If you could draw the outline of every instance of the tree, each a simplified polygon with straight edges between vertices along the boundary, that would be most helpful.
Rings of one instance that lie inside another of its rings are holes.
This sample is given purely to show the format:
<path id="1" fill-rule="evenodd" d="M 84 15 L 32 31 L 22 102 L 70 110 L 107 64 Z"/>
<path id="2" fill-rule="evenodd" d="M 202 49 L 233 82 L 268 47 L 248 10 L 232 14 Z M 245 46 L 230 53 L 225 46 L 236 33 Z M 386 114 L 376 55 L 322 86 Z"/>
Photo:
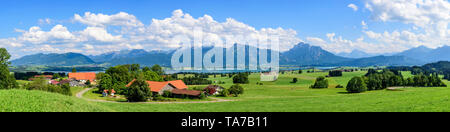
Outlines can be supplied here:
<path id="1" fill-rule="evenodd" d="M 297 78 L 293 78 L 292 82 L 290 83 L 297 83 L 298 79 Z"/>
<path id="2" fill-rule="evenodd" d="M 59 73 L 55 73 L 55 75 L 54 73 L 52 79 L 56 79 L 61 78 L 61 77 Z"/>
<path id="3" fill-rule="evenodd" d="M 228 89 L 224 89 L 220 91 L 218 96 L 227 97 L 228 97 L 230 93 Z"/>
<path id="4" fill-rule="evenodd" d="M 4 65 L 6 66 L 10 65 L 10 64 L 9 60 L 11 56 L 5 48 L 0 48 L 0 65 Z"/>
<path id="5" fill-rule="evenodd" d="M 144 67 L 142 70 L 144 72 L 152 70 L 148 67 Z"/>
<path id="6" fill-rule="evenodd" d="M 147 101 L 152 95 L 152 93 L 149 88 L 147 83 L 144 79 L 140 78 L 138 78 L 131 84 L 127 90 L 126 94 L 125 95 L 128 101 L 132 102 L 136 102 Z"/>
<path id="7" fill-rule="evenodd" d="M 107 89 L 111 89 L 113 85 L 111 76 L 107 74 L 104 74 L 101 79 L 98 85 L 99 91 L 99 92 L 103 92 L 103 90 Z"/>
<path id="8" fill-rule="evenodd" d="M 233 83 L 238 84 L 248 84 L 249 82 L 248 78 L 248 74 L 246 73 L 240 73 L 234 76 L 233 77 Z"/>
<path id="9" fill-rule="evenodd" d="M 0 89 L 11 89 L 19 87 L 15 79 L 14 74 L 11 74 L 8 67 L 10 64 L 9 60 L 11 56 L 7 51 L 5 48 L 0 48 Z"/>
<path id="10" fill-rule="evenodd" d="M 77 71 L 75 67 L 72 69 L 72 73 L 76 73 Z"/>
<path id="11" fill-rule="evenodd" d="M 302 74 L 302 70 L 300 70 L 299 69 L 298 74 Z"/>
<path id="12" fill-rule="evenodd" d="M 162 77 L 155 72 L 153 71 L 147 71 L 143 73 L 144 77 L 145 80 L 150 81 L 164 81 Z"/>
<path id="13" fill-rule="evenodd" d="M 342 76 L 342 71 L 340 70 L 336 70 L 332 71 L 329 71 L 329 76 L 332 77 L 337 77 Z"/>
<path id="14" fill-rule="evenodd" d="M 68 83 L 64 84 L 63 84 L 60 86 L 62 91 L 62 94 L 70 96 L 72 96 L 72 93 L 70 87 Z"/>
<path id="15" fill-rule="evenodd" d="M 243 87 L 238 84 L 234 84 L 236 85 L 233 85 L 228 89 L 229 93 L 235 96 L 236 97 L 239 95 L 244 93 L 244 91 Z"/>
<path id="16" fill-rule="evenodd" d="M 328 88 L 328 80 L 324 79 L 326 78 L 322 76 L 318 77 L 317 77 L 315 82 L 314 85 L 313 85 L 309 88 L 316 88 L 314 89 L 323 88 Z"/>
<path id="17" fill-rule="evenodd" d="M 119 65 L 117 66 L 111 67 L 107 69 L 105 73 L 111 76 L 112 82 L 112 83 L 117 84 L 121 83 L 122 84 L 127 84 L 134 79 L 133 78 L 133 77 L 129 71 L 129 66 L 125 65 Z"/>
<path id="18" fill-rule="evenodd" d="M 156 64 L 152 66 L 151 69 L 152 71 L 157 73 L 159 75 L 163 75 L 164 73 L 164 72 L 161 66 L 157 64 Z"/>
<path id="19" fill-rule="evenodd" d="M 359 93 L 367 91 L 367 87 L 362 77 L 353 77 L 348 83 L 346 88 L 347 92 L 352 93 Z"/>
<path id="20" fill-rule="evenodd" d="M 89 85 L 91 85 L 91 81 L 89 80 L 88 79 L 85 83 L 85 85 L 91 86 Z"/>

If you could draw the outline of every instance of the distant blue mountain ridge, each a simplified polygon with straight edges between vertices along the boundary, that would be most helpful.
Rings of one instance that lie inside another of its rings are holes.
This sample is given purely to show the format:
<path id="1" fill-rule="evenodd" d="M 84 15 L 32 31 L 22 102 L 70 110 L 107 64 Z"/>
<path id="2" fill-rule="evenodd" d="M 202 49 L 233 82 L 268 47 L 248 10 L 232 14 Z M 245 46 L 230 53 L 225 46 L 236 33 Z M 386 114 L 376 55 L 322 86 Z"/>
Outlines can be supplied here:
<path id="1" fill-rule="evenodd" d="M 368 54 L 362 51 L 357 50 L 347 54 L 347 55 L 342 54 L 336 55 L 323 49 L 318 46 L 313 46 L 306 43 L 299 43 L 290 50 L 280 53 L 280 65 L 299 66 L 377 66 L 422 65 L 426 63 L 441 61 L 450 61 L 450 47 L 446 46 L 435 49 L 431 49 L 424 46 L 414 48 L 392 55 L 382 55 Z M 91 55 L 87 56 L 79 53 L 71 53 L 55 54 L 57 53 L 45 54 L 40 53 L 38 54 L 28 55 L 11 61 L 13 66 L 30 65 L 63 66 L 86 65 L 96 65 L 111 66 L 123 64 L 139 64 L 145 66 L 150 66 L 156 64 L 166 66 L 170 66 L 172 54 L 176 51 L 175 50 L 167 51 L 148 51 L 141 49 L 135 49 L 131 50 L 124 50 L 106 53 L 98 55 Z M 249 59 L 248 51 L 249 46 L 246 46 L 246 54 L 245 59 L 247 63 Z M 213 47 L 203 47 L 203 54 L 204 54 Z M 224 59 L 226 52 L 229 49 L 224 49 Z M 237 56 L 235 52 L 235 62 Z M 268 50 L 269 53 L 273 51 Z"/>

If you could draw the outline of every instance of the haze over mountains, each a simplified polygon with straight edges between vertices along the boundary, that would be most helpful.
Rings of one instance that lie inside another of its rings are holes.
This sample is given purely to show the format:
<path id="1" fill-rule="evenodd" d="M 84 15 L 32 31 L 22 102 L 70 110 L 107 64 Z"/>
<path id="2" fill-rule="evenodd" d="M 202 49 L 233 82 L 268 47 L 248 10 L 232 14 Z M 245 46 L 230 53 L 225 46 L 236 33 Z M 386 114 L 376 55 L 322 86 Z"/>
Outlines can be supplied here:
<path id="1" fill-rule="evenodd" d="M 426 63 L 441 61 L 450 61 L 450 47 L 446 46 L 435 49 L 432 49 L 422 46 L 410 49 L 403 52 L 385 56 L 381 55 L 368 54 L 361 51 L 353 51 L 352 53 L 336 55 L 317 46 L 312 46 L 305 43 L 300 43 L 288 51 L 280 53 L 280 65 L 301 66 L 384 66 L 415 65 L 422 65 Z M 157 64 L 165 66 L 170 66 L 172 54 L 176 51 L 148 51 L 141 49 L 136 49 L 132 50 L 126 50 L 111 52 L 103 54 L 86 56 L 78 53 L 50 54 L 41 54 L 28 55 L 18 59 L 11 61 L 13 66 L 28 65 L 66 66 L 85 65 L 97 65 L 112 66 L 122 64 L 133 64 L 135 63 L 147 66 Z M 213 47 L 203 47 L 203 54 L 204 54 Z M 248 61 L 248 53 L 246 53 L 246 61 Z M 246 47 L 246 52 L 248 52 L 248 47 Z M 224 58 L 226 52 L 224 48 Z"/>

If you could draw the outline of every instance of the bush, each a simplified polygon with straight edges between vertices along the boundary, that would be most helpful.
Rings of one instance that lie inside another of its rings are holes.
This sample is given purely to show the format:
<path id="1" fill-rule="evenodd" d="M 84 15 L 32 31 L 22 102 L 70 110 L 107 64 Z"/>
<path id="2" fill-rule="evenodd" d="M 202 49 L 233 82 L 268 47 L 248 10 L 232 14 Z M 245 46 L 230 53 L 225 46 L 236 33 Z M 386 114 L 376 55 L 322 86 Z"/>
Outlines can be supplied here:
<path id="1" fill-rule="evenodd" d="M 128 101 L 133 102 L 147 101 L 152 95 L 151 91 L 150 90 L 146 81 L 140 78 L 141 79 L 136 79 L 129 87 L 125 95 Z"/>
<path id="2" fill-rule="evenodd" d="M 218 93 L 220 94 L 216 96 L 227 97 L 228 97 L 230 93 L 228 89 L 224 89 Z"/>
<path id="3" fill-rule="evenodd" d="M 293 78 L 292 82 L 290 83 L 297 83 L 298 79 L 297 78 Z"/>
<path id="4" fill-rule="evenodd" d="M 244 91 L 243 87 L 238 84 L 234 85 L 232 85 L 229 89 L 229 93 L 235 96 L 236 97 L 239 95 L 244 93 Z"/>
<path id="5" fill-rule="evenodd" d="M 317 78 L 316 79 L 315 84 L 310 87 L 310 88 L 317 89 L 324 88 L 328 88 L 328 80 L 325 79 L 325 77 L 321 76 Z"/>
<path id="6" fill-rule="evenodd" d="M 367 91 L 367 87 L 362 77 L 353 77 L 348 83 L 346 88 L 347 92 L 352 93 L 359 93 Z"/>
<path id="7" fill-rule="evenodd" d="M 32 82 L 25 85 L 24 88 L 28 90 L 37 90 L 49 92 L 57 93 L 70 96 L 72 95 L 71 90 L 69 84 L 57 85 L 49 85 L 46 80 L 41 78 L 37 78 Z"/>
<path id="8" fill-rule="evenodd" d="M 201 99 L 202 99 L 206 98 L 206 94 L 203 92 L 202 92 L 199 97 Z"/>
<path id="9" fill-rule="evenodd" d="M 166 91 L 163 92 L 163 97 L 172 97 L 172 93 L 171 92 L 166 90 Z"/>

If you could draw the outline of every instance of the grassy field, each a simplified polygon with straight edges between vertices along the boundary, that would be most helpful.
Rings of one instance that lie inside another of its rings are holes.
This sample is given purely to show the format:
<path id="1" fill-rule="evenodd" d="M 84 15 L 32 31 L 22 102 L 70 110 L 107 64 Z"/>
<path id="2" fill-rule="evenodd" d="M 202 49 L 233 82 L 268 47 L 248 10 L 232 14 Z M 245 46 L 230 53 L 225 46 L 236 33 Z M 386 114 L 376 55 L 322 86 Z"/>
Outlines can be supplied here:
<path id="1" fill-rule="evenodd" d="M 373 111 L 403 112 L 422 111 L 450 111 L 450 87 L 422 88 L 405 88 L 400 91 L 390 91 L 386 90 L 372 91 L 359 94 L 350 94 L 346 93 L 345 88 L 333 88 L 337 85 L 341 85 L 345 86 L 352 77 L 365 75 L 366 71 L 350 72 L 344 72 L 342 77 L 337 77 L 327 78 L 331 87 L 327 89 L 310 89 L 309 86 L 313 84 L 316 77 L 328 75 L 327 72 L 306 73 L 304 70 L 303 74 L 299 74 L 287 72 L 280 76 L 279 80 L 275 82 L 263 82 L 263 86 L 255 84 L 259 81 L 259 74 L 253 74 L 249 76 L 250 80 L 250 84 L 243 85 L 245 91 L 243 95 L 239 97 L 225 97 L 236 101 L 229 102 L 206 103 L 184 104 L 150 104 L 128 103 L 88 102 L 84 100 L 61 95 L 49 98 L 57 106 L 42 105 L 42 104 L 35 106 L 36 110 L 28 108 L 21 108 L 8 103 L 21 103 L 21 101 L 10 102 L 12 97 L 3 97 L 10 96 L 4 91 L 0 91 L 0 98 L 4 100 L 2 105 L 10 106 L 13 108 L 3 109 L 1 111 L 83 111 L 102 111 L 147 112 L 170 112 L 174 111 L 187 112 L 289 112 L 330 111 L 334 112 Z M 220 77 L 214 78 L 212 75 L 209 79 L 215 81 L 222 81 L 226 83 L 221 86 L 229 87 L 233 84 L 231 78 L 225 77 Z M 65 103 L 65 99 L 74 102 L 70 107 L 65 107 L 53 110 L 52 108 Z M 46 93 L 43 95 L 39 94 L 31 94 L 37 96 L 32 100 L 43 100 L 45 96 L 54 95 L 53 93 Z M 401 73 L 406 77 L 412 76 L 408 71 Z M 296 84 L 290 83 L 294 77 L 299 79 Z M 91 96 L 88 91 L 84 96 Z M 13 92 L 26 92 L 14 90 Z M 27 102 L 24 97 L 22 101 Z M 39 108 L 41 107 L 51 107 L 49 108 Z M 189 86 L 191 88 L 198 86 Z M 450 82 L 445 81 L 448 85 Z M 43 101 L 35 101 L 38 103 Z"/>
<path id="2" fill-rule="evenodd" d="M 0 111 L 3 112 L 86 112 L 93 111 L 91 112 L 109 111 L 113 111 L 100 105 L 73 97 L 59 94 L 40 91 L 16 90 L 0 90 Z"/>
<path id="3" fill-rule="evenodd" d="M 210 103 L 200 104 L 124 104 L 98 103 L 98 104 L 112 109 L 116 111 L 174 111 L 189 112 L 194 111 L 207 112 L 211 111 L 228 112 L 291 112 L 314 111 L 450 111 L 450 101 L 448 97 L 450 90 L 449 88 L 406 88 L 401 91 L 390 91 L 386 90 L 372 91 L 360 94 L 349 94 L 342 88 L 331 88 L 339 84 L 345 86 L 348 81 L 354 76 L 361 76 L 367 72 L 360 71 L 356 72 L 345 72 L 343 77 L 328 78 L 331 87 L 327 89 L 309 89 L 309 86 L 313 84 L 316 77 L 327 75 L 327 73 L 323 72 L 296 74 L 288 73 L 281 75 L 278 81 L 274 82 L 263 82 L 263 85 L 256 85 L 259 79 L 259 74 L 252 74 L 250 77 L 250 84 L 243 85 L 245 88 L 245 94 L 237 98 L 231 97 L 226 98 L 238 100 L 231 102 Z M 226 77 L 209 78 L 214 80 L 227 82 L 221 86 L 228 87 L 232 85 L 231 79 Z M 295 84 L 289 83 L 295 77 L 300 80 Z M 403 76 L 411 76 L 409 72 L 404 72 Z"/>

